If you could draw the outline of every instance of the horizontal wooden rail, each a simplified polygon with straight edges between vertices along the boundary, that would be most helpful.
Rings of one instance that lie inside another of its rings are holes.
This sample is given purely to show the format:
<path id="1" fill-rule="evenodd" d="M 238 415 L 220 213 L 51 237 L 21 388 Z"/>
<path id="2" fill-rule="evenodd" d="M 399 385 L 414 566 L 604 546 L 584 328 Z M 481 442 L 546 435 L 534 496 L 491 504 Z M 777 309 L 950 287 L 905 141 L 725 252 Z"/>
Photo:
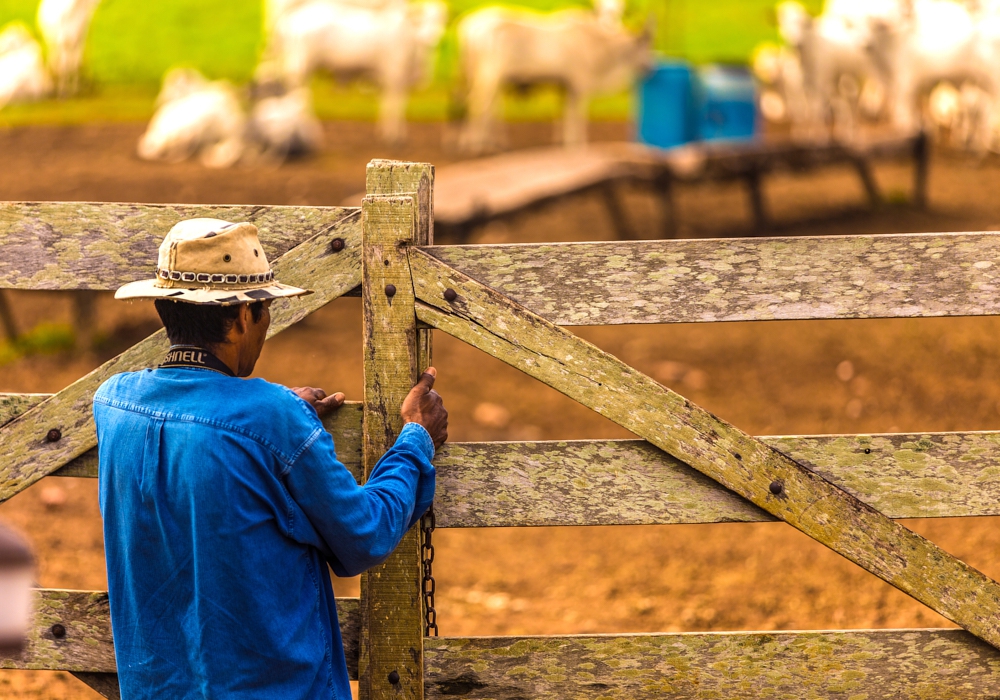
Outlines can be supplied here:
<path id="1" fill-rule="evenodd" d="M 10 657 L 0 657 L 0 669 L 56 670 L 99 673 L 115 673 L 116 669 L 107 592 L 48 589 L 40 589 L 36 597 L 33 624 L 26 647 L 20 654 Z M 360 624 L 358 598 L 337 598 L 337 609 L 349 671 L 353 680 L 357 679 L 358 643 Z"/>
<path id="2" fill-rule="evenodd" d="M 961 630 L 885 630 L 875 631 L 783 632 L 749 633 L 737 632 L 610 636 L 454 638 L 427 638 L 424 646 L 426 663 L 425 690 L 427 698 L 461 697 L 465 700 L 521 700 L 525 698 L 632 700 L 642 698 L 754 700 L 765 698 L 827 699 L 832 698 L 933 698 L 937 700 L 978 700 L 996 697 L 1000 681 L 1000 652 Z"/>
<path id="3" fill-rule="evenodd" d="M 150 276 L 156 264 L 158 247 L 167 231 L 180 220 L 199 217 L 252 222 L 258 227 L 262 245 L 272 261 L 316 235 L 337 227 L 340 236 L 360 242 L 360 216 L 357 208 L 265 206 L 52 202 L 7 202 L 0 205 L 0 287 L 31 290 L 75 289 L 112 290 L 128 282 Z"/>
<path id="4" fill-rule="evenodd" d="M 643 440 L 583 440 L 571 441 L 468 443 L 447 443 L 435 458 L 438 482 L 435 508 L 438 527 L 483 527 L 670 524 L 775 521 L 774 517 Z M 760 439 L 892 518 L 1000 516 L 1000 474 L 993 473 L 1000 458 L 1000 432 L 861 435 L 767 436 Z M 350 402 L 323 421 L 335 442 L 340 459 L 360 481 L 362 403 Z M 0 394 L 0 415 L 10 419 L 48 396 L 43 394 Z M 96 449 L 91 449 L 56 472 L 52 476 L 96 477 L 98 472 Z"/>
<path id="5" fill-rule="evenodd" d="M 965 233 L 777 238 L 460 246 L 433 246 L 422 250 L 510 298 L 553 323 L 564 326 L 808 319 L 883 318 L 995 315 L 1000 311 L 1000 233 Z"/>
<path id="6" fill-rule="evenodd" d="M 437 527 L 480 527 L 665 524 L 775 521 L 773 516 L 647 442 L 638 440 L 518 443 L 461 443 L 446 445 L 435 460 L 439 477 L 435 509 Z M 1000 515 L 1000 477 L 994 473 L 1000 454 L 1000 433 L 950 433 L 911 435 L 766 437 L 760 439 L 889 517 L 900 518 Z"/>

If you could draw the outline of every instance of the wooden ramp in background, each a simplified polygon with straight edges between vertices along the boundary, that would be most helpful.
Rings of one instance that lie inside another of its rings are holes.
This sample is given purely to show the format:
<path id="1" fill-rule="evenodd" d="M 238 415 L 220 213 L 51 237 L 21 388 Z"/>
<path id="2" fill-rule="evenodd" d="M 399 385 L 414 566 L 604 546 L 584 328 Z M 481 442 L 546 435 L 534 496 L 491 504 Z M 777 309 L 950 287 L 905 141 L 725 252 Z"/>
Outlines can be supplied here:
<path id="1" fill-rule="evenodd" d="M 915 168 L 913 203 L 921 205 L 926 201 L 927 149 L 924 136 L 881 139 L 854 145 L 776 141 L 700 144 L 671 149 L 658 149 L 631 143 L 597 143 L 573 149 L 556 146 L 523 150 L 446 165 L 436 170 L 434 222 L 438 233 L 463 242 L 475 228 L 489 222 L 513 217 L 569 196 L 594 191 L 603 196 L 619 237 L 626 240 L 638 237 L 619 198 L 617 184 L 626 181 L 648 187 L 661 201 L 663 212 L 660 236 L 673 239 L 676 232 L 676 214 L 673 204 L 673 184 L 678 183 L 741 181 L 746 185 L 757 231 L 766 229 L 769 220 L 762 190 L 763 177 L 773 172 L 806 171 L 834 165 L 848 165 L 856 170 L 872 205 L 882 200 L 870 167 L 873 159 L 913 158 Z M 350 198 L 345 204 L 357 206 L 362 194 Z"/>

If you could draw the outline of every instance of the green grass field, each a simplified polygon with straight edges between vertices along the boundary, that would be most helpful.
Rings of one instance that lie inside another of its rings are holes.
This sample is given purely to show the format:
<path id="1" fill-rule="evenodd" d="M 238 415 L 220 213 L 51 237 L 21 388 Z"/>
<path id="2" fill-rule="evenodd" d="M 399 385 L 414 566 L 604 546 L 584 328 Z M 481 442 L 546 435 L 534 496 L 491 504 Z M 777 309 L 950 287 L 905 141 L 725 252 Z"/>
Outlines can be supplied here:
<path id="1" fill-rule="evenodd" d="M 262 46 L 261 0 L 102 0 L 92 23 L 85 59 L 86 90 L 80 98 L 11 107 L 0 113 L 0 124 L 138 120 L 148 118 L 160 79 L 168 68 L 178 65 L 194 66 L 209 76 L 245 83 L 250 77 Z M 683 57 L 696 62 L 745 62 L 756 44 L 776 38 L 772 10 L 775 0 L 630 0 L 626 22 L 639 28 L 649 13 L 656 19 L 656 47 L 666 55 Z M 449 30 L 437 55 L 432 85 L 414 95 L 409 108 L 413 119 L 441 119 L 446 113 L 448 86 L 454 76 L 454 36 Z M 317 109 L 323 118 L 371 119 L 375 112 L 374 94 L 355 87 L 335 87 L 322 80 L 317 90 Z M 516 119 L 549 119 L 559 107 L 554 95 L 541 94 L 535 97 L 508 101 L 507 116 Z M 17 19 L 33 27 L 38 0 L 0 0 L 0 26 Z M 627 119 L 631 102 L 626 94 L 597 100 L 592 111 L 594 118 Z M 585 0 L 522 0 L 513 3 L 544 10 L 586 5 Z M 473 9 L 491 3 L 487 0 L 450 0 L 452 20 Z M 819 0 L 809 0 L 810 9 L 818 10 Z"/>

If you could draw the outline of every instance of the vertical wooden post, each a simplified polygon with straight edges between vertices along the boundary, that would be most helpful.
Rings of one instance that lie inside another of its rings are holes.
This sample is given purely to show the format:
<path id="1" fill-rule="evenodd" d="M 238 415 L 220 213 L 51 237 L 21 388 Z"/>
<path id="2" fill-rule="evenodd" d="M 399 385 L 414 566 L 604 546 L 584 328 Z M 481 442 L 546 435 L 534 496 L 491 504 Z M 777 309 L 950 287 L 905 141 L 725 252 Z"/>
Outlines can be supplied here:
<path id="1" fill-rule="evenodd" d="M 765 230 L 768 224 L 767 212 L 762 189 L 762 176 L 759 170 L 753 169 L 746 174 L 744 179 L 747 187 L 754 221 L 755 232 L 759 233 Z"/>
<path id="2" fill-rule="evenodd" d="M 363 204 L 363 275 L 365 404 L 363 462 L 366 477 L 381 455 L 391 446 L 403 425 L 398 409 L 419 374 L 430 362 L 430 332 L 416 329 L 413 289 L 406 248 L 411 243 L 423 244 L 431 241 L 433 212 L 432 197 L 433 165 L 373 161 L 368 168 L 368 194 Z M 423 699 L 423 648 L 424 626 L 419 530 L 410 531 L 387 561 L 362 576 L 362 620 L 359 686 L 361 700 Z"/>
<path id="3" fill-rule="evenodd" d="M 927 193 L 930 155 L 930 143 L 926 132 L 922 130 L 914 140 L 914 186 L 913 199 L 916 206 L 920 208 L 926 208 L 928 203 Z"/>

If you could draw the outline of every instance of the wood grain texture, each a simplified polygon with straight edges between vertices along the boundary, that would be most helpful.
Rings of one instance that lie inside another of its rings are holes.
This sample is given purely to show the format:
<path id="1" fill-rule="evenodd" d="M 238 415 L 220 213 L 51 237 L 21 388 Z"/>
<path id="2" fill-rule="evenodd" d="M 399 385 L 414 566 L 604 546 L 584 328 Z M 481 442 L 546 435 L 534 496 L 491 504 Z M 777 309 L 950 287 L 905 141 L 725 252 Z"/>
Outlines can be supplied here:
<path id="1" fill-rule="evenodd" d="M 362 297 L 363 301 L 363 346 L 365 393 L 362 462 L 366 479 L 380 457 L 393 445 L 403 426 L 399 408 L 416 380 L 418 356 L 413 292 L 406 247 L 413 241 L 418 217 L 417 204 L 412 196 L 370 194 L 363 202 L 364 233 Z M 362 578 L 362 637 L 359 690 L 361 700 L 423 698 L 422 611 L 419 582 L 419 533 L 411 530 L 385 562 L 367 571 Z M 385 170 L 392 165 L 373 163 L 369 171 L 369 183 L 376 177 L 372 171 Z"/>
<path id="2" fill-rule="evenodd" d="M 994 646 L 1000 646 L 1000 585 L 917 534 L 913 533 L 768 445 L 735 428 L 592 345 L 524 309 L 498 293 L 415 249 L 410 256 L 419 319 L 531 375 L 610 419 L 910 595 Z M 442 297 L 446 288 L 454 289 L 459 296 L 450 304 Z"/>
<path id="3" fill-rule="evenodd" d="M 1000 233 L 970 233 L 741 239 L 460 246 L 428 247 L 425 252 L 505 295 L 553 323 L 563 326 L 730 321 L 994 315 L 1000 313 Z"/>
<path id="4" fill-rule="evenodd" d="M 642 439 L 519 443 L 454 443 L 444 446 L 435 460 L 438 475 L 436 507 L 437 527 L 483 527 L 669 524 L 774 521 L 775 517 Z M 763 441 L 891 518 L 958 517 L 1000 515 L 1000 433 L 948 433 L 915 435 L 760 437 Z"/>
<path id="5" fill-rule="evenodd" d="M 570 700 L 635 700 L 653 698 L 676 700 L 738 700 L 781 699 L 812 700 L 878 698 L 882 700 L 979 700 L 996 697 L 1000 681 L 1000 652 L 961 630 L 884 630 L 880 631 L 744 632 L 614 636 L 443 638 L 425 640 L 427 698 L 461 697 L 465 700 L 525 700 L 531 698 L 554 698 Z"/>
<path id="6" fill-rule="evenodd" d="M 49 589 L 40 589 L 36 595 L 33 622 L 26 648 L 17 656 L 0 658 L 0 669 L 43 670 L 56 670 L 95 673 L 116 673 L 116 669 L 107 592 L 98 591 L 84 591 Z M 356 679 L 360 623 L 359 602 L 357 598 L 337 598 L 337 608 L 351 680 Z M 60 636 L 53 630 L 54 625 L 62 625 L 66 633 Z"/>
<path id="7" fill-rule="evenodd" d="M 92 397 L 98 386 L 114 374 L 155 366 L 169 346 L 162 329 L 101 366 L 65 389 L 40 403 L 0 429 L 0 503 L 83 454 L 96 445 L 96 433 L 92 416 Z M 360 243 L 356 219 L 360 213 L 356 212 L 327 228 L 320 234 L 291 250 L 272 264 L 279 279 L 289 284 L 312 288 L 316 293 L 299 298 L 278 300 L 271 306 L 270 337 L 360 284 Z M 332 252 L 329 241 L 337 237 L 345 238 L 347 245 L 341 252 Z M 46 436 L 52 428 L 61 431 L 61 439 L 48 443 Z"/>
<path id="8" fill-rule="evenodd" d="M 217 218 L 233 222 L 249 221 L 258 227 L 262 244 L 271 262 L 306 240 L 328 232 L 333 228 L 354 229 L 354 238 L 360 239 L 360 223 L 357 210 L 337 207 L 288 207 L 284 206 L 194 205 L 57 202 L 9 202 L 0 204 L 0 288 L 35 289 L 79 289 L 112 290 L 128 282 L 151 277 L 156 264 L 158 247 L 171 226 L 184 219 L 200 217 Z"/>

